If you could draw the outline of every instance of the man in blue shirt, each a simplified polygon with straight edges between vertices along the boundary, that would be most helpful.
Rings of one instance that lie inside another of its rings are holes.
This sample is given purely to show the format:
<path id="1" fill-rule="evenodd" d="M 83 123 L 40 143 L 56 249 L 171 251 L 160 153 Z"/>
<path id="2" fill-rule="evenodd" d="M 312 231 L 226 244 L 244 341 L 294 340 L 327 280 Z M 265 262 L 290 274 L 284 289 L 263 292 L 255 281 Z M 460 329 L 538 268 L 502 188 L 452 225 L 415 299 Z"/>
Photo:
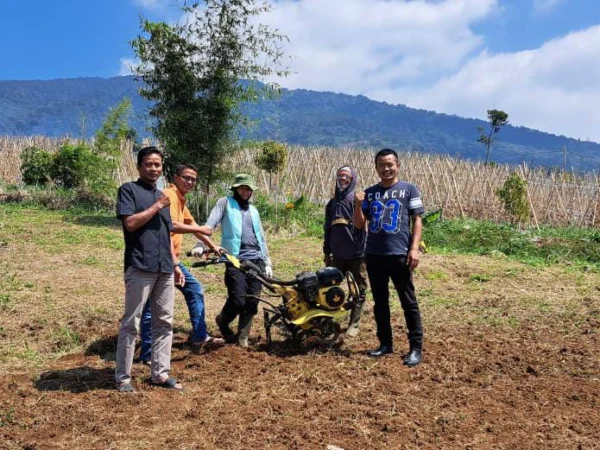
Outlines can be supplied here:
<path id="1" fill-rule="evenodd" d="M 423 332 L 420 313 L 411 272 L 419 265 L 419 244 L 422 232 L 422 223 L 421 216 L 424 212 L 423 202 L 416 186 L 398 179 L 399 166 L 397 153 L 390 149 L 382 149 L 375 155 L 375 163 L 380 182 L 360 193 L 355 194 L 354 226 L 358 228 L 368 227 L 366 250 L 366 258 L 367 270 L 375 304 L 374 311 L 377 327 L 377 334 L 380 344 L 378 348 L 369 352 L 370 356 L 379 357 L 393 352 L 393 345 L 389 301 L 389 279 L 393 282 L 401 302 L 407 326 L 410 349 L 404 360 L 405 364 L 412 367 L 420 363 L 422 358 Z"/>

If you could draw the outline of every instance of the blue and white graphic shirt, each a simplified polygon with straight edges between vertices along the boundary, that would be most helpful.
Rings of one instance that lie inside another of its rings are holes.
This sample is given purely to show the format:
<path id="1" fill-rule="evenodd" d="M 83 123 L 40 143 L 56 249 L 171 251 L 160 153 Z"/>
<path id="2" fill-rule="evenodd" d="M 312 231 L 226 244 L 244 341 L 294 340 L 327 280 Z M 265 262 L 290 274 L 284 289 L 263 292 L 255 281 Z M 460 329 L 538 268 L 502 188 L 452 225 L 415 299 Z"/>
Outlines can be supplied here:
<path id="1" fill-rule="evenodd" d="M 383 255 L 407 255 L 410 245 L 411 236 L 410 227 L 410 216 L 424 214 L 424 207 L 419 191 L 415 185 L 403 181 L 399 181 L 391 187 L 383 187 L 378 184 L 365 190 L 365 198 L 362 204 L 362 210 L 368 221 L 368 231 L 366 249 L 366 254 Z"/>

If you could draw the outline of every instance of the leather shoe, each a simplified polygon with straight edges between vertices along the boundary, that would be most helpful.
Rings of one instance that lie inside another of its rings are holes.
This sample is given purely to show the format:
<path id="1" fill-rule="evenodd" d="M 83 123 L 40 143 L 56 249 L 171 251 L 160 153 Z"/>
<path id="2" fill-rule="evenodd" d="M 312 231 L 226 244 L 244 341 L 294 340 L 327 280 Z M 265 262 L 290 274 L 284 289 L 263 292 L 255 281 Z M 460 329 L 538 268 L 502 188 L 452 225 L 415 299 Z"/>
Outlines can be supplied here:
<path id="1" fill-rule="evenodd" d="M 421 363 L 422 357 L 422 350 L 418 348 L 413 348 L 409 352 L 404 359 L 404 364 L 410 367 L 413 367 Z"/>
<path id="2" fill-rule="evenodd" d="M 378 358 L 384 356 L 384 355 L 393 353 L 393 348 L 390 346 L 384 345 L 380 345 L 377 349 L 369 351 L 367 354 L 372 357 Z"/>

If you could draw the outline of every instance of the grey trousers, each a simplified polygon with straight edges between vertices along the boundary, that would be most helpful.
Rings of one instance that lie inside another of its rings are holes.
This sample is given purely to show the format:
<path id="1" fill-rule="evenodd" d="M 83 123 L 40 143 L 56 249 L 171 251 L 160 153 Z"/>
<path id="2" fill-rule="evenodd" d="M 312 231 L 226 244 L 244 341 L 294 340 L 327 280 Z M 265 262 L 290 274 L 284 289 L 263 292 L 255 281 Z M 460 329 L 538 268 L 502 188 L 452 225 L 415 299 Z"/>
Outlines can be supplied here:
<path id="1" fill-rule="evenodd" d="M 115 378 L 117 383 L 131 382 L 131 372 L 134 356 L 136 339 L 139 333 L 142 313 L 146 301 L 150 302 L 152 321 L 151 373 L 153 382 L 162 382 L 169 372 L 173 333 L 172 328 L 174 300 L 174 273 L 150 273 L 129 266 L 125 273 L 125 311 L 121 321 L 117 345 Z"/>

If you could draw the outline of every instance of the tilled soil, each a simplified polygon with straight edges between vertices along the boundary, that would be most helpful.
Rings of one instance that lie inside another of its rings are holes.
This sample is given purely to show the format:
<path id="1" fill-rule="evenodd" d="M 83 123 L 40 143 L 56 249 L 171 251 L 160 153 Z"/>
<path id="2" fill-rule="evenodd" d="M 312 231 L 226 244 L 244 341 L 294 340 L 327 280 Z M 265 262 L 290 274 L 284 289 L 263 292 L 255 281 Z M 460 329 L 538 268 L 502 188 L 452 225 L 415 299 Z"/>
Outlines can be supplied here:
<path id="1" fill-rule="evenodd" d="M 285 344 L 278 335 L 272 352 L 266 352 L 260 313 L 253 328 L 250 351 L 234 346 L 207 348 L 195 354 L 186 343 L 190 325 L 181 295 L 177 293 L 172 373 L 185 385 L 183 394 L 149 385 L 149 367 L 135 364 L 133 373 L 136 395 L 117 393 L 114 383 L 114 354 L 118 322 L 123 306 L 121 230 L 92 217 L 67 222 L 59 215 L 26 210 L 5 216 L 8 243 L 0 258 L 0 449 L 10 449 L 346 449 L 600 449 L 600 273 L 563 266 L 534 267 L 503 258 L 428 254 L 414 275 L 425 327 L 425 354 L 423 364 L 411 369 L 402 365 L 402 354 L 407 350 L 403 314 L 395 297 L 392 306 L 396 354 L 375 360 L 364 354 L 377 345 L 370 295 L 358 337 L 346 340 L 341 349 L 304 351 Z M 288 278 L 301 270 L 313 270 L 321 265 L 321 241 L 308 238 L 272 238 L 270 242 L 277 275 Z M 215 333 L 214 317 L 224 300 L 222 267 L 196 272 L 206 290 L 208 328 Z"/>
<path id="2" fill-rule="evenodd" d="M 304 353 L 278 342 L 270 354 L 256 338 L 250 351 L 234 346 L 207 348 L 196 354 L 185 344 L 186 334 L 177 334 L 173 357 L 173 373 L 186 387 L 182 394 L 149 385 L 149 368 L 137 364 L 134 370 L 136 395 L 119 394 L 114 387 L 112 354 L 116 335 L 97 341 L 89 355 L 72 354 L 55 361 L 34 379 L 10 375 L 0 387 L 0 410 L 4 411 L 0 433 L 3 448 L 41 449 L 50 448 L 122 448 L 231 449 L 254 448 L 291 449 L 325 449 L 329 445 L 345 449 L 421 448 L 576 449 L 600 448 L 599 342 L 596 334 L 585 333 L 565 341 L 555 330 L 537 331 L 522 329 L 489 335 L 490 330 L 475 325 L 457 329 L 452 325 L 429 331 L 424 362 L 413 370 L 402 365 L 403 342 L 397 342 L 397 354 L 374 361 L 363 353 L 374 344 L 372 320 L 366 320 L 361 334 L 338 351 Z M 255 326 L 254 336 L 263 331 Z M 396 317 L 396 330 L 402 325 Z"/>

